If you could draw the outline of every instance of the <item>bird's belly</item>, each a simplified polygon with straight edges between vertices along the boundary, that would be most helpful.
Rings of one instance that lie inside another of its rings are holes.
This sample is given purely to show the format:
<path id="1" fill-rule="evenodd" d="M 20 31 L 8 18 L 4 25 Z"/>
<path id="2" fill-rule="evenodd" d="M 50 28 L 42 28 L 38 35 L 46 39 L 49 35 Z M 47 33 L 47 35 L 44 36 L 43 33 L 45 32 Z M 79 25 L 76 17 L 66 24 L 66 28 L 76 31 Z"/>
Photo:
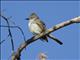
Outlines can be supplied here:
<path id="1" fill-rule="evenodd" d="M 42 31 L 42 29 L 36 24 L 29 24 L 29 28 L 32 33 L 36 34 L 40 34 Z"/>

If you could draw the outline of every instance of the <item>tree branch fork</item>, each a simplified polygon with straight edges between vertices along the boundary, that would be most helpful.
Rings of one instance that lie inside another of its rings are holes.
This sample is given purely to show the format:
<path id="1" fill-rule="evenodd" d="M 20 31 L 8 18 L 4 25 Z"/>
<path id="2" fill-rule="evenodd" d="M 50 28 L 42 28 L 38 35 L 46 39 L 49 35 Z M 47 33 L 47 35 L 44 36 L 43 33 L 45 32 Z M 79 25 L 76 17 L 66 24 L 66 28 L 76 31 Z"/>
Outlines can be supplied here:
<path id="1" fill-rule="evenodd" d="M 20 60 L 21 53 L 27 46 L 35 41 L 36 41 L 43 36 L 47 35 L 51 35 L 49 34 L 59 29 L 74 23 L 80 23 L 80 16 L 79 16 L 77 17 L 76 17 L 67 21 L 63 22 L 52 27 L 53 28 L 47 29 L 48 30 L 44 33 L 42 33 L 38 35 L 32 37 L 21 44 L 17 50 L 17 51 L 12 53 L 12 55 L 11 59 L 14 60 Z"/>

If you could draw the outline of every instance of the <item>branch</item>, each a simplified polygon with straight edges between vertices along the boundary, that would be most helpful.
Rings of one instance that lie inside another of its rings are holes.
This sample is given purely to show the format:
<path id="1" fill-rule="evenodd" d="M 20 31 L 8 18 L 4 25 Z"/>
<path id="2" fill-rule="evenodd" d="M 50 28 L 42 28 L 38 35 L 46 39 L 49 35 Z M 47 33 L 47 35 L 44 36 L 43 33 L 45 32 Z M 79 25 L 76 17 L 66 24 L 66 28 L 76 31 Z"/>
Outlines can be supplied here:
<path id="1" fill-rule="evenodd" d="M 61 23 L 56 25 L 48 30 L 49 32 L 50 33 L 55 31 L 59 29 L 69 25 L 75 23 L 80 23 L 80 16 L 77 17 L 72 19 Z"/>
<path id="2" fill-rule="evenodd" d="M 6 40 L 2 40 L 1 42 L 0 40 L 0 46 L 4 41 Z"/>
<path id="3" fill-rule="evenodd" d="M 7 18 L 7 17 L 4 16 L 0 14 L 0 15 L 6 22 L 8 26 L 8 30 L 10 38 L 11 38 L 12 50 L 13 52 L 14 50 L 14 46 L 13 37 L 11 31 L 9 22 Z"/>
<path id="4" fill-rule="evenodd" d="M 26 40 L 23 30 L 18 26 L 8 26 L 0 25 L 0 27 L 5 27 L 9 28 L 7 27 L 13 28 L 17 28 L 21 31 L 24 41 Z M 2 40 L 0 43 L 0 44 L 4 42 L 6 40 Z"/>
<path id="5" fill-rule="evenodd" d="M 75 18 L 74 18 L 70 20 L 66 21 L 56 25 L 53 27 L 49 29 L 45 32 L 45 34 L 42 33 L 39 35 L 34 36 L 29 39 L 25 42 L 22 43 L 14 54 L 12 54 L 12 60 L 18 60 L 18 58 L 20 58 L 21 53 L 23 50 L 25 48 L 30 44 L 35 41 L 36 41 L 40 38 L 45 35 L 48 35 L 53 32 L 59 29 L 69 25 L 75 23 L 80 23 L 80 16 Z"/>

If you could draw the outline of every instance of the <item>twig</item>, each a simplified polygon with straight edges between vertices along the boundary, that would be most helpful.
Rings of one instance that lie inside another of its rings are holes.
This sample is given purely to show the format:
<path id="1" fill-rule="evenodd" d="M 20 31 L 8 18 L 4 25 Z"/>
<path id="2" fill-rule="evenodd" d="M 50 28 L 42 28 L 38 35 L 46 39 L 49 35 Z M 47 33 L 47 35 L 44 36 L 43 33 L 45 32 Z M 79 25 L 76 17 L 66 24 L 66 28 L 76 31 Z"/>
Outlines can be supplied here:
<path id="1" fill-rule="evenodd" d="M 0 14 L 0 15 L 6 22 L 8 26 L 8 30 L 10 38 L 11 38 L 12 50 L 13 52 L 14 50 L 14 44 L 12 35 L 9 22 L 7 18 Z"/>
<path id="2" fill-rule="evenodd" d="M 0 46 L 4 41 L 6 40 L 2 40 L 1 42 L 0 40 Z"/>
<path id="3" fill-rule="evenodd" d="M 75 23 L 80 23 L 80 16 L 75 18 L 74 18 L 68 21 L 66 21 L 54 26 L 54 27 L 51 28 L 46 31 L 45 34 L 42 33 L 39 35 L 34 36 L 29 39 L 25 42 L 22 43 L 19 47 L 15 53 L 15 54 L 12 55 L 12 60 L 18 60 L 19 56 L 20 58 L 21 52 L 22 52 L 25 47 L 26 49 L 26 45 L 27 46 L 33 42 L 38 40 L 40 38 L 45 35 L 47 35 L 59 29 L 69 25 Z"/>
<path id="4" fill-rule="evenodd" d="M 26 40 L 23 30 L 18 26 L 10 26 L 0 25 L 0 27 L 5 27 L 9 28 L 7 27 L 13 28 L 17 28 L 21 31 L 24 41 Z M 5 41 L 1 41 L 0 44 L 4 42 Z"/>

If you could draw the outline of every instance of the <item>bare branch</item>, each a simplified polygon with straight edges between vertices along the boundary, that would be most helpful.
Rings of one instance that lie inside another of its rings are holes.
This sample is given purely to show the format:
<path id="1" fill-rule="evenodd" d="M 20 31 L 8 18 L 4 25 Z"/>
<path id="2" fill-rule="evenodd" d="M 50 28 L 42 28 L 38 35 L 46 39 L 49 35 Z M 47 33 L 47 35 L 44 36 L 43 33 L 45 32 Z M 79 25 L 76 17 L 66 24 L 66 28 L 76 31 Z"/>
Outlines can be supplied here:
<path id="1" fill-rule="evenodd" d="M 18 26 L 10 26 L 0 25 L 0 27 L 5 27 L 9 28 L 7 27 L 13 28 L 17 28 L 21 31 L 24 41 L 26 40 L 23 30 Z M 4 42 L 6 40 L 4 40 L 0 42 L 0 44 Z"/>
<path id="2" fill-rule="evenodd" d="M 80 23 L 80 16 L 75 18 L 74 18 L 70 20 L 66 21 L 56 25 L 53 27 L 49 29 L 45 32 L 45 34 L 42 33 L 39 35 L 34 36 L 29 39 L 25 42 L 22 43 L 19 47 L 15 53 L 15 54 L 12 55 L 12 60 L 18 60 L 19 56 L 20 58 L 21 52 L 22 52 L 25 47 L 26 49 L 26 45 L 27 46 L 33 42 L 38 40 L 40 38 L 45 35 L 48 35 L 53 32 L 59 29 L 69 25 L 75 23 Z"/>
<path id="3" fill-rule="evenodd" d="M 0 46 L 4 41 L 6 40 L 2 40 L 1 42 L 0 40 Z"/>
<path id="4" fill-rule="evenodd" d="M 69 20 L 56 25 L 48 30 L 49 32 L 50 33 L 55 31 L 59 29 L 69 25 L 75 23 L 80 23 L 80 16 L 77 17 Z"/>
<path id="5" fill-rule="evenodd" d="M 14 44 L 12 35 L 10 27 L 9 27 L 8 28 L 9 35 L 11 39 L 12 49 L 13 52 L 14 50 Z M 0 14 L 1 17 L 6 21 L 7 25 L 10 26 L 8 19 L 4 16 Z"/>

